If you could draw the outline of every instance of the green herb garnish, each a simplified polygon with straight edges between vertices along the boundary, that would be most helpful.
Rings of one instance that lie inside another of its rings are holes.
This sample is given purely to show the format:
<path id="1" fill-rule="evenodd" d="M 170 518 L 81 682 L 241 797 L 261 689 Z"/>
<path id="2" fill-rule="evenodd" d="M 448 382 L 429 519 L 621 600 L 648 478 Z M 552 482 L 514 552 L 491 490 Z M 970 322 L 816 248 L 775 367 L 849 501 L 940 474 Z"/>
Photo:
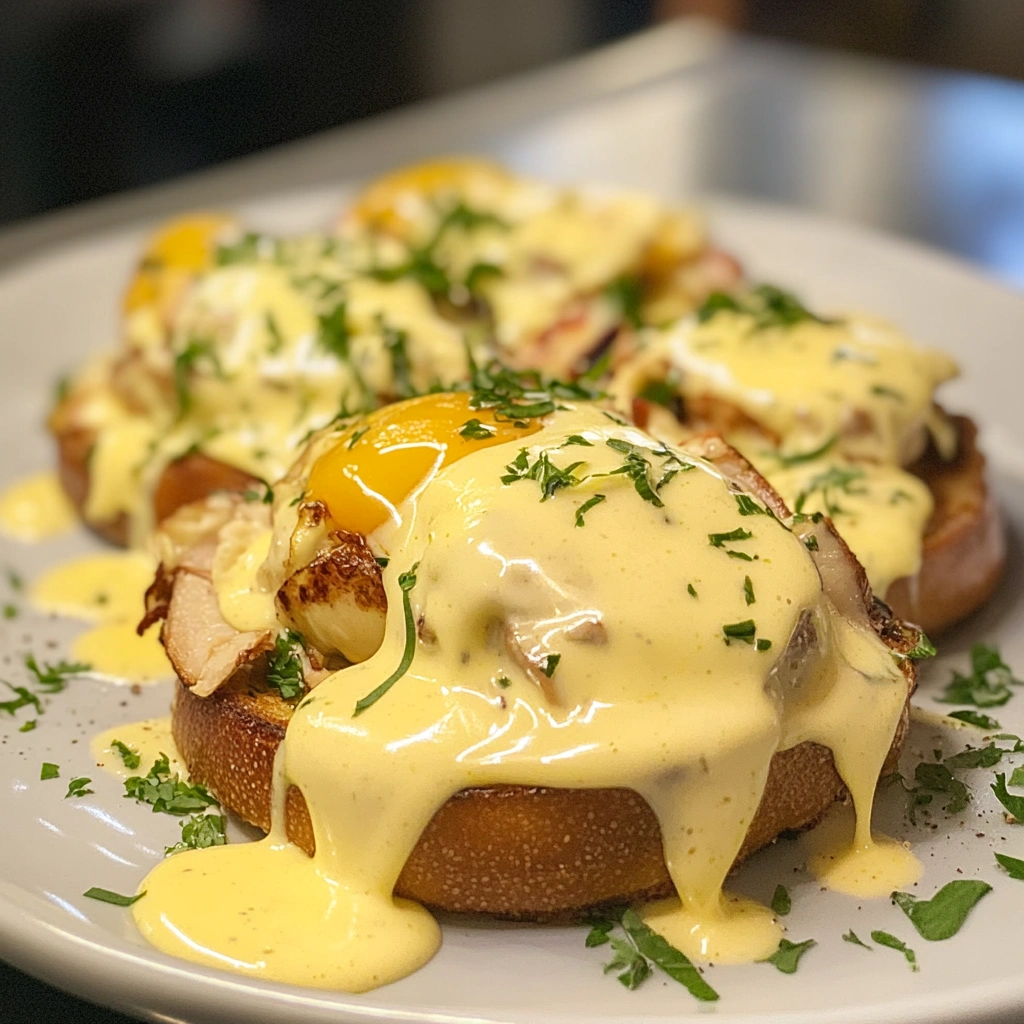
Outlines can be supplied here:
<path id="1" fill-rule="evenodd" d="M 1006 787 L 1005 776 L 1002 772 L 995 776 L 997 781 L 990 786 L 999 801 L 1009 814 L 1014 823 L 1024 823 L 1024 797 L 1009 794 Z"/>
<path id="2" fill-rule="evenodd" d="M 92 780 L 86 777 L 73 778 L 69 783 L 68 790 L 64 798 L 78 798 L 95 792 L 89 786 Z"/>
<path id="3" fill-rule="evenodd" d="M 483 425 L 479 419 L 473 418 L 464 423 L 459 431 L 460 436 L 472 440 L 487 440 L 493 438 L 496 433 L 495 428 Z"/>
<path id="4" fill-rule="evenodd" d="M 557 653 L 551 653 L 545 657 L 542 671 L 546 677 L 551 678 L 553 675 L 561 659 L 561 654 Z"/>
<path id="5" fill-rule="evenodd" d="M 115 739 L 110 743 L 110 748 L 117 751 L 120 755 L 125 767 L 129 769 L 134 769 L 138 768 L 141 762 L 140 755 L 130 747 L 124 743 Z"/>
<path id="6" fill-rule="evenodd" d="M 990 730 L 997 729 L 1001 727 L 999 722 L 990 716 L 971 710 L 952 711 L 948 717 L 958 720 L 985 730 Z"/>
<path id="7" fill-rule="evenodd" d="M 964 675 L 955 671 L 942 696 L 936 699 L 945 703 L 966 704 L 982 708 L 1000 706 L 1006 703 L 1012 695 L 1010 685 L 1020 685 L 1021 681 L 1016 679 L 1009 668 L 1002 659 L 998 649 L 984 644 L 975 644 L 971 651 L 971 675 Z"/>
<path id="8" fill-rule="evenodd" d="M 189 385 L 190 379 L 203 361 L 209 363 L 217 377 L 225 376 L 213 341 L 203 339 L 191 339 L 183 350 L 175 356 L 173 366 L 173 380 L 180 414 L 183 415 L 189 411 L 192 405 L 192 398 Z"/>
<path id="9" fill-rule="evenodd" d="M 842 939 L 846 942 L 852 944 L 857 945 L 870 951 L 872 951 L 872 947 L 863 942 L 851 929 L 848 933 L 843 934 Z"/>
<path id="10" fill-rule="evenodd" d="M 790 895 L 786 887 L 780 884 L 776 886 L 771 903 L 771 908 L 776 915 L 785 916 L 789 914 L 792 908 L 792 903 Z"/>
<path id="11" fill-rule="evenodd" d="M 781 973 L 792 974 L 796 972 L 801 956 L 816 944 L 815 940 L 811 939 L 798 943 L 794 943 L 782 938 L 775 953 L 762 962 L 772 963 Z"/>
<path id="12" fill-rule="evenodd" d="M 276 690 L 284 700 L 292 700 L 300 696 L 306 689 L 302 660 L 298 652 L 302 638 L 291 630 L 284 636 L 280 636 L 276 639 L 274 648 L 268 658 L 266 673 L 266 684 Z"/>
<path id="13" fill-rule="evenodd" d="M 1024 880 L 1024 860 L 995 852 L 994 856 L 999 865 L 1004 868 L 1011 878 L 1019 880 Z"/>
<path id="14" fill-rule="evenodd" d="M 505 467 L 507 472 L 500 478 L 502 483 L 506 485 L 522 480 L 533 480 L 539 483 L 541 491 L 541 503 L 553 497 L 558 490 L 577 485 L 580 481 L 573 472 L 585 463 L 577 461 L 564 468 L 560 468 L 552 464 L 548 451 L 542 451 L 530 465 L 527 449 L 523 448 L 513 462 Z"/>
<path id="15" fill-rule="evenodd" d="M 904 942 L 887 932 L 877 930 L 871 932 L 871 938 L 877 943 L 888 948 L 893 949 L 902 953 L 910 966 L 913 972 L 919 971 L 915 953 Z"/>
<path id="16" fill-rule="evenodd" d="M 745 601 L 748 606 L 756 602 L 752 582 L 749 576 L 745 576 L 744 581 L 744 591 Z"/>
<path id="17" fill-rule="evenodd" d="M 634 276 L 625 276 L 612 281 L 605 289 L 605 294 L 618 309 L 623 320 L 635 329 L 643 326 L 642 308 L 643 298 L 643 292 L 641 280 Z"/>
<path id="18" fill-rule="evenodd" d="M 59 778 L 59 766 L 53 763 L 43 762 L 41 767 L 40 780 L 50 780 Z"/>
<path id="19" fill-rule="evenodd" d="M 27 688 L 13 685 L 7 682 L 3 681 L 8 688 L 17 695 L 14 699 L 0 703 L 0 711 L 13 715 L 21 708 L 27 706 L 33 706 L 38 714 L 43 714 L 43 708 L 38 696 L 30 692 Z"/>
<path id="20" fill-rule="evenodd" d="M 750 619 L 735 623 L 723 625 L 722 630 L 724 636 L 727 642 L 734 640 L 741 640 L 748 644 L 753 644 L 756 632 L 756 626 L 754 620 Z"/>
<path id="21" fill-rule="evenodd" d="M 26 733 L 34 730 L 37 726 L 37 721 L 33 719 L 25 722 L 20 726 L 18 731 L 22 733 Z"/>
<path id="22" fill-rule="evenodd" d="M 188 849 L 202 849 L 226 844 L 225 819 L 222 815 L 212 814 L 192 815 L 181 823 L 182 831 L 182 839 L 175 845 L 165 848 L 165 856 Z"/>
<path id="23" fill-rule="evenodd" d="M 893 892 L 890 897 L 902 909 L 921 936 L 930 941 L 940 941 L 950 938 L 958 932 L 975 904 L 993 888 L 988 883 L 978 880 L 959 879 L 946 884 L 929 900 L 923 900 L 903 892 Z"/>
<path id="24" fill-rule="evenodd" d="M 33 655 L 29 654 L 25 658 L 24 662 L 26 667 L 35 677 L 43 692 L 49 694 L 57 693 L 65 689 L 69 678 L 90 671 L 92 665 L 79 662 L 71 663 L 61 660 L 56 665 L 45 663 L 40 667 Z"/>
<path id="25" fill-rule="evenodd" d="M 582 528 L 585 524 L 584 516 L 592 508 L 606 500 L 605 494 L 595 494 L 580 506 L 575 513 L 575 525 Z"/>
<path id="26" fill-rule="evenodd" d="M 402 658 L 396 670 L 376 688 L 357 702 L 353 712 L 353 717 L 358 716 L 380 699 L 408 670 L 412 663 L 416 648 L 417 636 L 411 602 L 410 593 L 417 583 L 416 572 L 420 563 L 416 562 L 409 570 L 397 577 L 402 593 L 406 640 Z"/>
<path id="27" fill-rule="evenodd" d="M 102 888 L 92 887 L 82 894 L 83 896 L 100 901 L 122 907 L 129 907 L 146 895 L 146 891 L 141 892 L 133 896 L 126 896 Z"/>
<path id="28" fill-rule="evenodd" d="M 161 753 L 146 777 L 134 776 L 125 779 L 125 795 L 141 803 L 149 804 L 155 811 L 181 816 L 205 809 L 218 803 L 215 797 L 203 786 L 182 781 L 177 774 L 171 775 L 168 756 Z"/>

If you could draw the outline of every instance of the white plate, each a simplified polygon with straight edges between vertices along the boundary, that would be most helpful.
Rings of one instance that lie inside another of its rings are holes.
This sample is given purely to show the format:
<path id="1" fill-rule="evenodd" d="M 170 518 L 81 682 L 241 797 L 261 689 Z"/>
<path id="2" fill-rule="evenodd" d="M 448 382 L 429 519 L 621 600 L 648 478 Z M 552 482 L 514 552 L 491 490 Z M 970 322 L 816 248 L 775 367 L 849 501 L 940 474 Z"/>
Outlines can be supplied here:
<path id="1" fill-rule="evenodd" d="M 934 817 L 937 828 L 913 828 L 902 820 L 902 800 L 893 789 L 884 796 L 876 822 L 891 833 L 913 840 L 927 870 L 917 891 L 926 896 L 953 878 L 982 877 L 995 886 L 953 940 L 927 944 L 888 901 L 861 902 L 824 892 L 799 869 L 799 844 L 782 843 L 754 858 L 735 881 L 735 887 L 766 901 L 779 881 L 790 886 L 795 907 L 786 922 L 791 938 L 818 940 L 793 977 L 765 965 L 710 969 L 707 976 L 722 996 L 716 1007 L 697 1005 L 679 985 L 656 977 L 632 994 L 600 971 L 606 951 L 584 949 L 582 928 L 503 927 L 453 920 L 445 923 L 443 950 L 424 970 L 401 982 L 359 997 L 257 984 L 166 958 L 141 941 L 125 912 L 79 896 L 90 885 L 129 893 L 177 834 L 176 821 L 121 798 L 120 783 L 93 768 L 87 742 L 100 728 L 165 712 L 169 690 L 158 686 L 135 696 L 127 689 L 83 680 L 52 700 L 36 731 L 21 735 L 5 716 L 0 727 L 0 955 L 48 982 L 98 1002 L 166 1021 L 357 1021 L 644 1022 L 710 1014 L 720 1022 L 948 1022 L 1017 1020 L 1024 1011 L 1024 979 L 1019 938 L 1024 912 L 1024 883 L 1011 880 L 994 864 L 993 849 L 1024 857 L 1024 826 L 1006 826 L 987 787 L 992 772 L 972 772 L 974 800 L 961 822 Z M 776 209 L 724 201 L 711 206 L 715 236 L 742 256 L 755 276 L 791 286 L 824 309 L 863 308 L 891 318 L 924 342 L 944 348 L 963 361 L 964 380 L 948 388 L 944 401 L 981 421 L 998 492 L 1016 534 L 1024 518 L 1024 409 L 1022 405 L 1024 300 L 948 259 L 854 228 Z M 121 233 L 47 255 L 0 278 L 0 306 L 5 370 L 0 381 L 0 484 L 51 462 L 42 422 L 55 378 L 114 335 L 116 300 L 139 245 L 139 233 Z M 1014 547 L 1006 584 L 988 609 L 943 644 L 943 657 L 925 667 L 920 703 L 926 704 L 975 638 L 998 642 L 1011 663 L 1024 673 L 1024 604 L 1020 552 Z M 0 623 L 0 676 L 22 683 L 21 655 L 28 649 L 55 658 L 73 627 L 25 617 Z M 278 198 L 246 211 L 267 227 L 312 224 L 338 207 L 336 194 Z M 28 578 L 68 555 L 98 546 L 81 533 L 41 547 L 0 544 L 0 564 L 12 564 Z M 912 975 L 900 954 L 879 947 L 870 953 L 841 941 L 850 927 L 865 939 L 873 928 L 893 932 L 917 949 L 922 971 Z M 63 777 L 91 775 L 96 794 L 84 800 L 64 800 L 65 785 L 37 781 L 42 760 L 60 763 Z M 911 752 L 960 749 L 969 737 L 917 729 Z M 1024 693 L 996 713 L 1008 730 L 1024 734 Z"/>

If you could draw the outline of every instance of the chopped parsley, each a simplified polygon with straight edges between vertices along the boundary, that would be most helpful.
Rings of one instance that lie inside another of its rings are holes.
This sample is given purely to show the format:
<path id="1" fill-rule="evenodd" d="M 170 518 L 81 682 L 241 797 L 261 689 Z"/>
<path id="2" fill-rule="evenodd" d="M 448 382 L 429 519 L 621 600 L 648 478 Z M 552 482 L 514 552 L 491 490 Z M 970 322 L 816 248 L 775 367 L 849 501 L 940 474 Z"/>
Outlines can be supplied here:
<path id="1" fill-rule="evenodd" d="M 606 440 L 607 446 L 625 455 L 624 465 L 606 474 L 598 474 L 609 476 L 624 475 L 633 482 L 635 490 L 645 501 L 662 508 L 664 504 L 658 493 L 677 473 L 693 469 L 692 465 L 684 462 L 664 446 L 654 449 L 647 449 L 618 438 L 610 438 Z M 647 455 L 662 459 L 664 472 L 656 483 L 652 476 L 653 467 Z"/>
<path id="2" fill-rule="evenodd" d="M 718 1000 L 718 993 L 705 981 L 697 967 L 681 952 L 660 935 L 648 927 L 633 909 L 611 912 L 607 919 L 593 922 L 584 943 L 589 949 L 610 943 L 614 958 L 605 965 L 605 973 L 618 972 L 618 981 L 631 990 L 637 988 L 651 973 L 652 964 L 686 987 L 690 994 L 700 1001 L 711 1002 Z M 620 927 L 626 938 L 612 934 L 616 927 Z"/>
<path id="3" fill-rule="evenodd" d="M 555 671 L 561 659 L 561 654 L 557 653 L 551 653 L 545 657 L 542 669 L 545 676 L 549 678 L 553 677 Z"/>
<path id="4" fill-rule="evenodd" d="M 575 523 L 576 527 L 583 527 L 585 524 L 584 516 L 592 508 L 606 500 L 606 495 L 598 493 L 594 495 L 581 505 L 575 512 Z"/>
<path id="5" fill-rule="evenodd" d="M 781 973 L 792 974 L 796 972 L 801 956 L 816 944 L 815 940 L 811 939 L 798 943 L 794 943 L 784 938 L 780 942 L 778 950 L 763 962 L 772 963 Z"/>
<path id="6" fill-rule="evenodd" d="M 593 443 L 582 436 L 578 434 L 573 434 L 566 438 L 560 447 L 573 446 L 571 445 L 593 447 Z"/>
<path id="7" fill-rule="evenodd" d="M 59 766 L 53 763 L 43 762 L 41 767 L 40 780 L 50 780 L 59 778 Z"/>
<path id="8" fill-rule="evenodd" d="M 500 688 L 505 689 L 511 686 L 511 681 L 509 677 L 503 675 L 496 678 L 496 683 Z"/>
<path id="9" fill-rule="evenodd" d="M 140 755 L 130 747 L 121 741 L 114 739 L 110 745 L 111 750 L 114 750 L 120 754 L 123 763 L 126 768 L 134 770 L 140 766 L 141 760 Z"/>
<path id="10" fill-rule="evenodd" d="M 945 807 L 945 813 L 949 815 L 959 814 L 967 805 L 970 798 L 969 792 L 963 782 L 955 777 L 946 765 L 921 762 L 915 767 L 915 780 L 919 786 L 909 791 L 909 811 L 911 822 L 916 824 L 914 812 L 917 807 L 930 804 L 936 795 L 948 797 Z"/>
<path id="11" fill-rule="evenodd" d="M 392 392 L 396 398 L 403 399 L 414 397 L 419 393 L 412 382 L 412 366 L 408 352 L 408 332 L 387 325 L 380 317 L 380 327 L 383 337 L 384 347 L 390 358 L 392 366 Z"/>
<path id="12" fill-rule="evenodd" d="M 833 435 L 827 439 L 815 449 L 804 452 L 785 455 L 777 452 L 776 457 L 783 468 L 788 468 L 814 461 L 829 452 L 836 444 L 838 440 L 838 435 Z"/>
<path id="13" fill-rule="evenodd" d="M 871 931 L 871 936 L 872 940 L 881 945 L 895 950 L 903 954 L 913 972 L 918 972 L 919 968 L 914 951 L 911 949 L 901 940 L 887 932 L 879 930 Z"/>
<path id="14" fill-rule="evenodd" d="M 357 702 L 354 708 L 353 717 L 360 715 L 384 695 L 407 672 L 413 661 L 417 642 L 417 634 L 411 602 L 410 593 L 417 583 L 416 572 L 420 563 L 416 562 L 409 570 L 398 577 L 398 581 L 402 594 L 406 640 L 402 658 L 396 669 L 376 688 Z"/>
<path id="15" fill-rule="evenodd" d="M 979 880 L 959 879 L 946 884 L 928 901 L 903 892 L 894 892 L 890 895 L 894 903 L 902 909 L 921 936 L 930 941 L 940 941 L 950 938 L 959 931 L 971 910 L 992 888 L 988 883 Z"/>
<path id="16" fill-rule="evenodd" d="M 128 907 L 132 905 L 147 894 L 145 890 L 133 896 L 126 896 L 98 887 L 92 887 L 82 894 L 86 897 L 121 907 Z"/>
<path id="17" fill-rule="evenodd" d="M 995 852 L 994 856 L 999 865 L 1004 868 L 1011 878 L 1018 880 L 1024 880 L 1024 860 Z"/>
<path id="18" fill-rule="evenodd" d="M 825 324 L 836 323 L 811 312 L 791 293 L 773 285 L 763 284 L 740 296 L 734 296 L 721 291 L 711 293 L 697 310 L 697 318 L 700 323 L 705 323 L 719 313 L 726 311 L 754 316 L 754 330 L 760 330 L 774 327 L 783 328 L 807 321 Z"/>
<path id="19" fill-rule="evenodd" d="M 777 885 L 771 901 L 771 908 L 776 915 L 785 916 L 789 914 L 792 908 L 792 903 L 790 895 L 786 887 L 781 884 Z"/>
<path id="20" fill-rule="evenodd" d="M 604 293 L 618 310 L 623 320 L 632 327 L 637 328 L 642 327 L 644 322 L 642 314 L 643 294 L 642 284 L 639 278 L 635 276 L 623 276 L 613 281 L 606 286 Z"/>
<path id="21" fill-rule="evenodd" d="M 267 685 L 278 692 L 283 699 L 292 700 L 300 696 L 306 689 L 302 661 L 298 652 L 301 641 L 299 634 L 289 630 L 285 636 L 279 636 L 275 642 L 275 646 L 268 659 L 266 674 Z"/>
<path id="22" fill-rule="evenodd" d="M 559 489 L 575 486 L 581 480 L 574 475 L 574 471 L 585 463 L 577 461 L 564 468 L 560 468 L 552 464 L 548 451 L 542 451 L 533 463 L 529 461 L 528 450 L 524 448 L 519 453 L 514 461 L 505 467 L 506 473 L 500 477 L 502 483 L 506 485 L 522 480 L 534 480 L 541 486 L 541 503 L 552 498 Z"/>
<path id="23" fill-rule="evenodd" d="M 914 646 L 904 657 L 916 660 L 921 660 L 936 656 L 937 652 L 935 647 L 929 639 L 923 632 L 919 632 L 917 641 Z"/>
<path id="24" fill-rule="evenodd" d="M 1012 752 L 1007 749 L 996 747 L 994 743 L 990 743 L 986 746 L 978 748 L 969 748 L 945 759 L 944 764 L 955 771 L 959 770 L 991 767 L 998 763 L 1004 754 Z"/>
<path id="25" fill-rule="evenodd" d="M 752 582 L 750 576 L 745 576 L 744 581 L 744 591 L 745 601 L 748 606 L 754 604 L 756 601 Z"/>
<path id="26" fill-rule="evenodd" d="M 350 333 L 347 321 L 347 305 L 343 302 L 337 305 L 326 314 L 321 314 L 318 318 L 317 342 L 324 351 L 335 356 L 343 362 L 350 362 Z"/>
<path id="27" fill-rule="evenodd" d="M 687 583 L 687 591 L 690 596 L 694 598 L 698 598 L 698 594 L 692 583 Z"/>
<path id="28" fill-rule="evenodd" d="M 905 396 L 902 392 L 882 384 L 876 384 L 871 386 L 871 393 L 881 397 L 887 397 L 901 402 L 905 401 Z"/>
<path id="29" fill-rule="evenodd" d="M 999 729 L 1001 727 L 999 722 L 993 718 L 980 712 L 969 710 L 952 711 L 948 717 L 958 720 L 982 729 L 989 730 Z"/>
<path id="30" fill-rule="evenodd" d="M 14 604 L 8 603 L 3 606 L 3 614 L 4 618 L 9 620 L 17 617 L 18 613 L 18 609 Z"/>
<path id="31" fill-rule="evenodd" d="M 820 492 L 825 511 L 831 518 L 845 513 L 837 497 L 836 492 L 848 495 L 854 495 L 866 493 L 863 487 L 856 488 L 852 486 L 855 482 L 862 480 L 864 476 L 864 470 L 858 467 L 846 468 L 832 466 L 812 478 L 804 490 L 798 495 L 794 504 L 794 512 L 803 514 L 806 503 L 814 493 Z"/>
<path id="32" fill-rule="evenodd" d="M 872 947 L 864 942 L 851 930 L 844 934 L 843 934 L 842 938 L 845 942 L 859 946 L 872 952 Z"/>
<path id="33" fill-rule="evenodd" d="M 49 694 L 58 693 L 65 689 L 69 678 L 90 671 L 92 665 L 85 663 L 77 662 L 71 663 L 61 660 L 55 665 L 45 662 L 41 668 L 33 655 L 29 654 L 25 658 L 24 662 L 26 667 L 35 677 L 43 693 Z"/>
<path id="34" fill-rule="evenodd" d="M 194 814 L 181 823 L 182 839 L 175 845 L 165 848 L 165 856 L 188 849 L 203 849 L 213 846 L 226 845 L 225 819 L 222 815 L 212 814 Z"/>
<path id="35" fill-rule="evenodd" d="M 998 773 L 995 782 L 990 787 L 997 798 L 1013 820 L 1013 823 L 1024 823 L 1024 797 L 1011 794 L 1007 791 L 1004 773 Z"/>
<path id="36" fill-rule="evenodd" d="M 214 344 L 211 340 L 194 338 L 189 341 L 184 349 L 175 356 L 173 367 L 173 377 L 175 392 L 178 403 L 179 412 L 182 416 L 189 411 L 192 405 L 192 397 L 189 384 L 192 376 L 203 362 L 208 363 L 219 378 L 225 376 Z"/>
<path id="37" fill-rule="evenodd" d="M 267 311 L 265 315 L 265 326 L 270 339 L 270 343 L 267 350 L 270 355 L 277 355 L 282 351 L 284 346 L 284 339 L 276 320 L 272 312 Z"/>
<path id="38" fill-rule="evenodd" d="M 755 535 L 751 532 L 742 528 L 738 528 L 732 531 L 720 533 L 714 533 L 708 534 L 709 542 L 712 546 L 719 547 L 723 547 L 727 542 L 740 541 L 750 539 Z"/>
<path id="39" fill-rule="evenodd" d="M 471 440 L 488 440 L 494 437 L 496 433 L 496 429 L 492 427 L 485 425 L 477 418 L 472 418 L 464 423 L 458 432 L 462 437 Z"/>
<path id="40" fill-rule="evenodd" d="M 738 493 L 733 496 L 737 503 L 740 516 L 759 515 L 771 515 L 770 511 L 766 508 L 761 506 L 748 495 L 742 493 Z"/>
<path id="41" fill-rule="evenodd" d="M 975 644 L 971 651 L 971 673 L 967 676 L 955 670 L 942 696 L 937 698 L 940 702 L 971 705 L 981 708 L 1000 706 L 1006 703 L 1012 695 L 1011 685 L 1021 685 L 1021 681 L 1016 679 L 1009 668 L 1002 659 L 998 649 L 984 644 Z"/>
<path id="42" fill-rule="evenodd" d="M 733 640 L 741 640 L 746 643 L 753 644 L 756 632 L 756 626 L 754 620 L 748 619 L 737 623 L 727 624 L 722 626 L 722 631 L 727 643 Z"/>
<path id="43" fill-rule="evenodd" d="M 90 788 L 88 788 L 92 781 L 90 778 L 84 777 L 73 778 L 69 783 L 68 790 L 65 795 L 65 799 L 72 798 L 78 798 L 95 792 Z"/>
<path id="44" fill-rule="evenodd" d="M 545 378 L 538 370 L 515 371 L 494 360 L 484 367 L 478 366 L 470 359 L 470 406 L 474 409 L 489 409 L 496 420 L 524 425 L 527 420 L 545 416 L 556 410 L 559 400 L 592 400 L 602 397 L 603 393 L 582 379 L 574 382 L 562 382 Z"/>
<path id="45" fill-rule="evenodd" d="M 0 711 L 5 712 L 13 716 L 21 707 L 33 706 L 38 714 L 43 714 L 43 708 L 38 696 L 24 687 L 16 686 L 4 681 L 5 685 L 17 696 L 13 699 L 5 702 L 0 702 Z"/>
<path id="46" fill-rule="evenodd" d="M 171 775 L 168 756 L 162 752 L 147 775 L 143 777 L 133 776 L 125 780 L 125 795 L 141 803 L 149 804 L 155 811 L 181 816 L 205 809 L 218 803 L 217 799 L 202 785 L 185 783 L 177 774 Z"/>
<path id="47" fill-rule="evenodd" d="M 34 730 L 37 726 L 37 721 L 33 719 L 25 722 L 20 726 L 18 731 L 22 733 L 26 733 Z"/>

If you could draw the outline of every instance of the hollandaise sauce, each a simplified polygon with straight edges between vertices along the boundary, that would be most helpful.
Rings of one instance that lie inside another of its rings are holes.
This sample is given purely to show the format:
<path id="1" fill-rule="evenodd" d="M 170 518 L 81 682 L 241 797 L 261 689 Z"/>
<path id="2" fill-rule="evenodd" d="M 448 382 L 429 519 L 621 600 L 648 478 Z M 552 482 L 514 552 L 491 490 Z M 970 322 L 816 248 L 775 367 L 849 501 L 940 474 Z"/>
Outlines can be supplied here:
<path id="1" fill-rule="evenodd" d="M 71 646 L 73 659 L 90 665 L 94 672 L 125 682 L 149 683 L 172 676 L 173 672 L 155 633 L 137 634 L 136 627 L 144 613 L 143 596 L 155 570 L 155 563 L 151 557 L 137 550 L 85 556 L 59 565 L 43 574 L 31 588 L 31 603 L 40 611 L 62 615 L 90 623 L 90 627 L 76 637 Z"/>
<path id="2" fill-rule="evenodd" d="M 0 532 L 17 540 L 31 542 L 40 541 L 60 534 L 70 529 L 76 521 L 75 512 L 54 473 L 46 472 L 32 475 L 14 483 L 0 494 Z"/>
<path id="3" fill-rule="evenodd" d="M 471 412 L 463 399 L 441 396 L 387 411 L 359 436 L 345 433 L 312 469 L 305 500 L 325 502 L 339 528 L 366 529 L 375 551 L 389 560 L 383 576 L 389 605 L 384 642 L 371 658 L 331 675 L 297 705 L 276 760 L 274 829 L 263 842 L 175 854 L 152 870 L 132 911 L 142 932 L 157 948 L 189 960 L 279 982 L 359 992 L 402 977 L 429 961 L 441 942 L 438 927 L 426 910 L 392 895 L 402 867 L 434 812 L 462 788 L 503 783 L 568 788 L 626 787 L 639 792 L 658 816 L 668 869 L 679 898 L 643 909 L 647 922 L 692 958 L 729 963 L 766 957 L 777 947 L 781 928 L 768 909 L 722 892 L 763 792 L 773 754 L 809 740 L 830 748 L 856 807 L 855 855 L 864 858 L 878 845 L 869 832 L 873 790 L 905 705 L 907 682 L 863 616 L 839 614 L 802 540 L 751 498 L 743 502 L 712 464 L 659 443 L 590 406 L 566 407 L 530 431 Z M 284 838 L 283 800 L 287 786 L 298 786 L 311 814 L 317 851 L 310 859 Z M 474 439 L 465 422 L 473 417 L 491 426 Z M 905 865 L 897 864 L 887 881 L 905 882 Z"/>
<path id="4" fill-rule="evenodd" d="M 721 298 L 720 303 L 646 337 L 640 355 L 619 370 L 612 388 L 624 409 L 654 383 L 680 395 L 698 430 L 706 419 L 760 469 L 795 512 L 828 514 L 861 562 L 876 593 L 884 595 L 895 579 L 915 576 L 921 567 L 922 538 L 934 508 L 928 486 L 904 468 L 921 455 L 930 437 L 941 454 L 950 458 L 956 451 L 955 431 L 934 404 L 935 388 L 958 373 L 955 363 L 942 353 L 920 347 L 886 323 L 859 316 L 829 321 L 808 312 L 792 296 L 764 287 L 746 299 Z"/>

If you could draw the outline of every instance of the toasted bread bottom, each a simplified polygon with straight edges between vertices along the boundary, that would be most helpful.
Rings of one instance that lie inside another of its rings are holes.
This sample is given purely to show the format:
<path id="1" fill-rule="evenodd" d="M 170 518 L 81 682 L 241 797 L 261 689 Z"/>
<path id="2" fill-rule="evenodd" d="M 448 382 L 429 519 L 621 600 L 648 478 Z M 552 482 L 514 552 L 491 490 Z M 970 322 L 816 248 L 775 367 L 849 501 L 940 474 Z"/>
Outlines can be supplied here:
<path id="1" fill-rule="evenodd" d="M 542 921 L 578 918 L 599 907 L 670 895 L 674 892 L 664 861 L 659 823 L 645 800 L 629 789 L 561 789 L 507 785 L 466 789 L 451 798 L 436 812 L 407 861 L 394 892 L 437 910 L 486 914 L 502 918 Z M 178 685 L 172 715 L 174 738 L 193 779 L 210 787 L 228 809 L 266 831 L 270 828 L 271 784 L 274 755 L 282 739 L 293 708 L 276 695 L 236 679 L 203 699 Z M 845 791 L 829 749 L 807 741 L 772 758 L 766 789 L 735 864 L 788 830 L 804 829 L 816 823 Z M 312 825 L 302 792 L 291 786 L 286 799 L 287 836 L 309 854 L 316 848 Z M 906 713 L 893 741 L 887 771 L 894 766 L 906 734 Z"/>
<path id="2" fill-rule="evenodd" d="M 917 575 L 894 581 L 885 597 L 897 617 L 916 624 L 930 635 L 937 635 L 979 608 L 993 593 L 1003 573 L 1006 555 L 1005 533 L 998 506 L 985 480 L 985 459 L 977 446 L 977 427 L 969 418 L 951 417 L 958 431 L 958 450 L 954 460 L 945 463 L 932 447 L 910 470 L 927 484 L 936 504 L 924 535 L 921 567 Z"/>

